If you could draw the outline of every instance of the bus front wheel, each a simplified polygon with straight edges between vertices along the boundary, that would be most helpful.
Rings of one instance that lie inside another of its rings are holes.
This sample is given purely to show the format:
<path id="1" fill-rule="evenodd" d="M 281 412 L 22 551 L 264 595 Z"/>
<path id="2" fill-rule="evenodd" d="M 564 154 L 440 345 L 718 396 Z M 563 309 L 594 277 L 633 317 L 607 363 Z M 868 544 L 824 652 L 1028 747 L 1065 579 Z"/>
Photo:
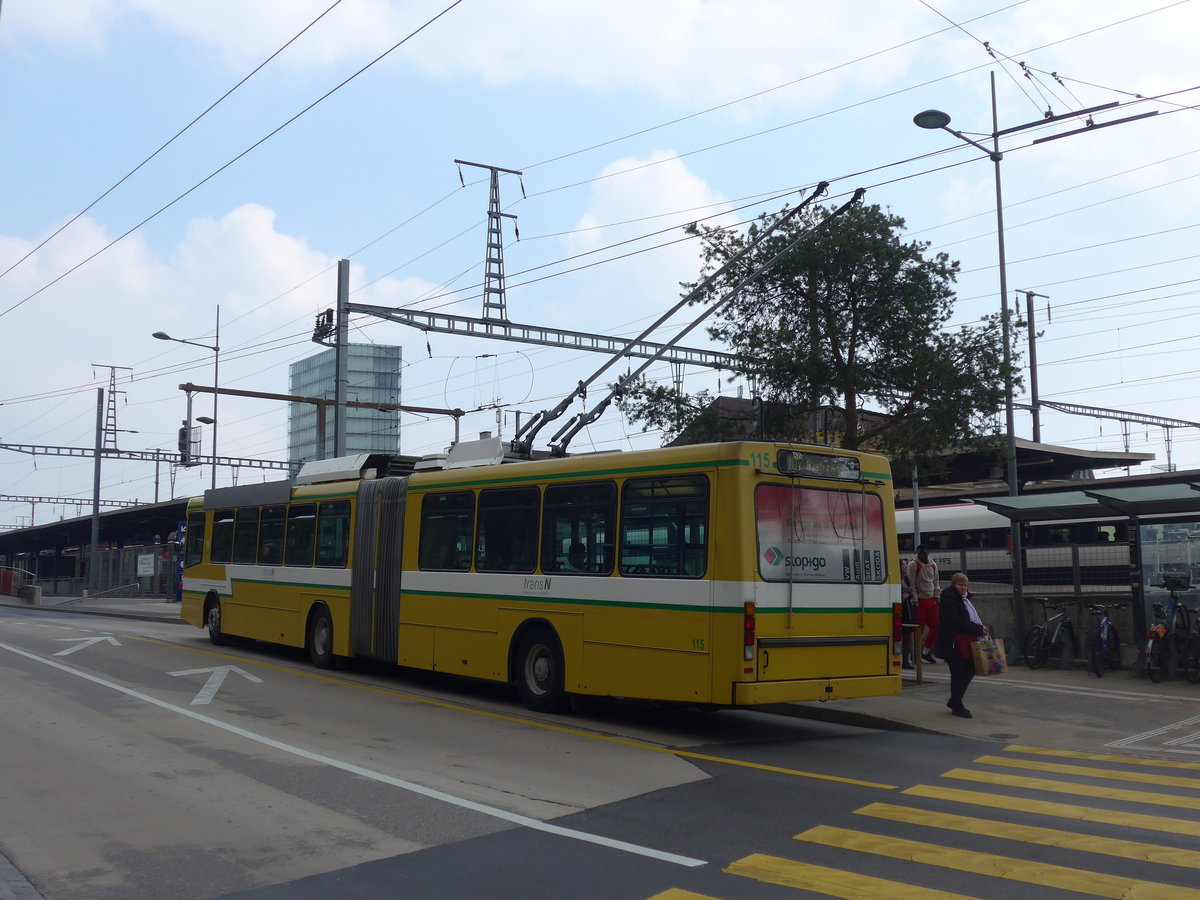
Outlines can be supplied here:
<path id="1" fill-rule="evenodd" d="M 211 644 L 218 646 L 227 645 L 228 637 L 222 632 L 221 623 L 221 606 L 219 598 L 211 595 L 206 602 L 205 609 L 205 622 Z"/>
<path id="2" fill-rule="evenodd" d="M 531 629 L 523 635 L 518 645 L 516 660 L 516 685 L 521 702 L 529 709 L 540 712 L 552 712 L 561 708 L 565 699 L 563 654 L 559 640 L 552 629 L 540 626 Z"/>
<path id="3" fill-rule="evenodd" d="M 314 666 L 324 669 L 332 668 L 334 662 L 333 645 L 333 627 L 330 612 L 326 607 L 322 606 L 314 610 L 309 619 L 307 639 L 307 645 L 310 659 Z"/>

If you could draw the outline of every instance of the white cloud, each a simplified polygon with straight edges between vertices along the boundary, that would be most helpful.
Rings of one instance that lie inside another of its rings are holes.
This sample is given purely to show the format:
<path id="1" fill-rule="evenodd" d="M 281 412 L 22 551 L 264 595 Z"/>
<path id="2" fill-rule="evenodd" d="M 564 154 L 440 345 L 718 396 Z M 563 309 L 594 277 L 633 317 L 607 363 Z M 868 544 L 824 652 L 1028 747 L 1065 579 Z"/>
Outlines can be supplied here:
<path id="1" fill-rule="evenodd" d="M 601 171 L 572 234 L 562 238 L 566 256 L 599 249 L 591 261 L 631 254 L 625 258 L 558 279 L 557 293 L 570 292 L 570 303 L 551 302 L 543 310 L 544 318 L 563 327 L 609 333 L 615 326 L 627 331 L 648 324 L 647 312 L 669 308 L 679 296 L 679 281 L 694 277 L 700 266 L 696 241 L 679 241 L 684 223 L 720 212 L 725 199 L 670 151 L 655 151 L 646 157 L 616 159 Z M 656 231 L 663 232 L 647 240 L 603 250 L 627 238 Z M 619 178 L 604 177 L 619 172 L 631 173 Z M 665 247 L 635 252 L 664 243 Z M 613 227 L 595 227 L 603 222 Z"/>

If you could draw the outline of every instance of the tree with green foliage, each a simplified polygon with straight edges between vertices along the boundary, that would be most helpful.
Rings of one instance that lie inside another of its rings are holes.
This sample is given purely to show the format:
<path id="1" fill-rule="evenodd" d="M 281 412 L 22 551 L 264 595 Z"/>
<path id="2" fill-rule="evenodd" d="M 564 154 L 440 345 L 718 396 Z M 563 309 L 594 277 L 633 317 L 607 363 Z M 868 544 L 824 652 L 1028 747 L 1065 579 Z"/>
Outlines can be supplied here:
<path id="1" fill-rule="evenodd" d="M 855 205 L 821 224 L 831 213 L 816 206 L 797 215 L 719 276 L 696 303 L 706 303 L 723 296 L 805 232 L 812 232 L 768 269 L 755 277 L 718 312 L 708 334 L 730 347 L 738 359 L 737 373 L 756 384 L 764 408 L 775 412 L 762 420 L 762 438 L 807 441 L 814 440 L 813 413 L 831 408 L 837 412 L 839 443 L 847 449 L 875 449 L 910 461 L 929 460 L 948 448 L 970 445 L 995 430 L 995 414 L 1004 402 L 1005 378 L 1000 315 L 985 318 L 976 325 L 950 328 L 958 263 L 942 253 L 927 257 L 928 242 L 903 241 L 904 220 L 874 205 Z M 687 397 L 644 380 L 626 387 L 619 402 L 626 416 L 665 431 L 668 441 L 693 424 L 713 398 L 705 392 Z M 693 225 L 686 230 L 701 239 L 703 267 L 698 284 L 759 238 L 771 223 L 765 215 L 745 233 Z M 731 437 L 710 429 L 705 439 Z"/>

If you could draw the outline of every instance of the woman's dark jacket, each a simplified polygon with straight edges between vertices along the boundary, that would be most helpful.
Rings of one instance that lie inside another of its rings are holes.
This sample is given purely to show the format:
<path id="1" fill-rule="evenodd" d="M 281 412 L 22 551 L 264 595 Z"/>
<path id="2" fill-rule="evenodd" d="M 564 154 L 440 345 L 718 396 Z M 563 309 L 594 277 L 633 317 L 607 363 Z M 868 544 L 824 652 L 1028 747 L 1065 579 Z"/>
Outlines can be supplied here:
<path id="1" fill-rule="evenodd" d="M 939 600 L 939 628 L 935 646 L 935 654 L 942 659 L 962 658 L 955 643 L 955 634 L 967 634 L 977 638 L 982 635 L 983 626 L 971 620 L 962 596 L 952 583 L 941 592 Z M 968 591 L 966 596 L 969 600 L 973 595 Z"/>

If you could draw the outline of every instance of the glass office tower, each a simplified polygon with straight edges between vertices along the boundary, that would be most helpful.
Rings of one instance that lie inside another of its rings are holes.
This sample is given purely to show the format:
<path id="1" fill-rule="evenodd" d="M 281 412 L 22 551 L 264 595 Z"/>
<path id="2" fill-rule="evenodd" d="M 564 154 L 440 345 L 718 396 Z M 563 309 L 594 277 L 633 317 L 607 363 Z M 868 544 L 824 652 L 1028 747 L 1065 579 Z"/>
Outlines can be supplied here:
<path id="1" fill-rule="evenodd" d="M 350 344 L 348 348 L 348 377 L 347 400 L 377 403 L 400 403 L 401 347 L 395 346 Z M 346 413 L 346 454 L 400 452 L 399 412 L 366 408 L 348 407 Z M 334 411 L 332 403 L 326 408 L 326 453 L 321 455 L 318 446 L 318 406 L 306 403 L 291 403 L 289 407 L 289 426 L 288 449 L 289 460 L 300 463 L 333 455 L 334 427 Z M 335 350 L 328 349 L 289 366 L 289 394 L 334 400 L 335 384 Z"/>

